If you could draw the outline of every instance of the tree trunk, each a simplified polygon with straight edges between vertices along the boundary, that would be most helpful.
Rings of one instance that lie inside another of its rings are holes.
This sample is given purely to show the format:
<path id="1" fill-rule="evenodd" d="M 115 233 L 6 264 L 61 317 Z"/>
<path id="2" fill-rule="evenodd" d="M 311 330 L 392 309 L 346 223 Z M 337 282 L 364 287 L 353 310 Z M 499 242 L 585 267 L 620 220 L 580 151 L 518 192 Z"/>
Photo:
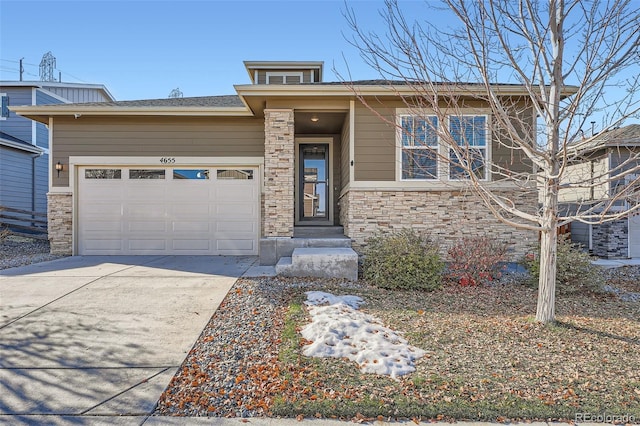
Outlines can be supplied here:
<path id="1" fill-rule="evenodd" d="M 555 301 L 556 279 L 557 253 L 557 229 L 558 195 L 556 181 L 555 179 L 549 179 L 543 193 L 543 203 L 542 226 L 540 248 L 540 260 L 537 310 L 536 313 L 536 321 L 543 323 L 549 323 L 554 321 L 555 317 Z"/>

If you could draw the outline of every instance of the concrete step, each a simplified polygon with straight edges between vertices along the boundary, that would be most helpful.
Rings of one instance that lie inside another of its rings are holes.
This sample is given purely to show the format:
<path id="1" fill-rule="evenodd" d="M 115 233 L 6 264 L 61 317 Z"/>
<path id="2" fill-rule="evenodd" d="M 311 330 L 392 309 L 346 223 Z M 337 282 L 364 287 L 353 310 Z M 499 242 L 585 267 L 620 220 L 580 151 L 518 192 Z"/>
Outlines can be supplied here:
<path id="1" fill-rule="evenodd" d="M 311 238 L 316 239 L 321 238 L 325 238 L 348 239 L 344 234 L 344 228 L 341 226 L 294 226 L 294 238 Z"/>
<path id="2" fill-rule="evenodd" d="M 275 268 L 278 275 L 294 277 L 342 278 L 356 281 L 358 277 L 358 255 L 353 249 L 345 247 L 338 247 L 322 248 L 315 247 L 311 248 L 298 248 L 294 249 L 291 257 L 281 257 Z"/>
<path id="3" fill-rule="evenodd" d="M 347 237 L 343 236 L 335 238 L 319 237 L 315 238 L 307 237 L 309 238 L 296 237 L 292 238 L 284 237 L 276 237 L 262 238 L 260 241 L 260 265 L 275 265 L 281 257 L 291 257 L 295 249 L 300 248 L 351 248 L 351 239 Z"/>

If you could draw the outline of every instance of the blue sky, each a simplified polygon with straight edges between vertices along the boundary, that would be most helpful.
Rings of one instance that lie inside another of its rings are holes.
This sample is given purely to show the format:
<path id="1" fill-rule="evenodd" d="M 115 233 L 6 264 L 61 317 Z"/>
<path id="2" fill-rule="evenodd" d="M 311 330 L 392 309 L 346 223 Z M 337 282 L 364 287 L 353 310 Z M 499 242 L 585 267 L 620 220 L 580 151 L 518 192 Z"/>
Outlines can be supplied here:
<path id="1" fill-rule="evenodd" d="M 55 76 L 61 71 L 63 81 L 104 84 L 117 100 L 166 98 L 172 89 L 179 88 L 185 97 L 196 96 L 234 94 L 233 84 L 246 84 L 250 81 L 243 64 L 243 60 L 302 60 L 325 61 L 325 81 L 341 80 L 331 71 L 334 67 L 346 77 L 347 65 L 354 79 L 377 79 L 378 74 L 363 63 L 357 50 L 346 40 L 353 35 L 343 14 L 345 6 L 344 0 L 184 0 L 45 0 L 0 0 L 0 80 L 18 80 L 19 59 L 24 58 L 25 80 L 39 80 L 39 63 L 44 53 L 51 51 L 57 60 Z M 383 5 L 383 0 L 349 0 L 347 5 L 353 9 L 362 28 L 384 34 L 385 26 L 379 12 Z M 442 16 L 434 17 L 434 11 L 421 0 L 400 0 L 406 16 L 432 20 L 446 26 L 448 21 Z M 611 88 L 608 97 L 616 97 Z"/>
<path id="2" fill-rule="evenodd" d="M 302 60 L 325 61 L 325 81 L 338 80 L 330 69 L 334 66 L 346 72 L 343 55 L 348 59 L 351 70 L 356 78 L 375 78 L 376 74 L 361 63 L 357 51 L 344 39 L 349 30 L 342 14 L 345 5 L 342 0 L 302 1 L 98 1 L 94 0 L 66 1 L 0 0 L 0 80 L 18 80 L 19 59 L 24 57 L 25 80 L 39 80 L 39 64 L 43 54 L 50 50 L 56 58 L 57 69 L 62 72 L 63 81 L 104 84 L 118 100 L 157 98 L 166 98 L 172 89 L 179 87 L 185 97 L 234 93 L 233 84 L 245 84 L 250 82 L 242 60 Z M 351 1 L 359 18 L 368 23 L 381 22 L 377 11 L 383 1 Z M 425 7 L 421 2 L 410 2 L 410 7 Z"/>

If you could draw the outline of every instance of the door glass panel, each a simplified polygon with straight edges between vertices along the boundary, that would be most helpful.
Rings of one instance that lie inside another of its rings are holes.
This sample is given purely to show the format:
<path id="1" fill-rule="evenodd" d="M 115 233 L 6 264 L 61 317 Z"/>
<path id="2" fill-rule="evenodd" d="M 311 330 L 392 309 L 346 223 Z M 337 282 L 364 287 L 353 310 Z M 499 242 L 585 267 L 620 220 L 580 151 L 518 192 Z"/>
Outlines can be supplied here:
<path id="1" fill-rule="evenodd" d="M 300 153 L 301 155 L 301 169 L 302 169 L 300 186 L 301 190 L 300 213 L 301 219 L 328 219 L 328 184 L 327 180 L 328 164 L 328 146 L 323 144 L 317 145 L 301 145 Z"/>

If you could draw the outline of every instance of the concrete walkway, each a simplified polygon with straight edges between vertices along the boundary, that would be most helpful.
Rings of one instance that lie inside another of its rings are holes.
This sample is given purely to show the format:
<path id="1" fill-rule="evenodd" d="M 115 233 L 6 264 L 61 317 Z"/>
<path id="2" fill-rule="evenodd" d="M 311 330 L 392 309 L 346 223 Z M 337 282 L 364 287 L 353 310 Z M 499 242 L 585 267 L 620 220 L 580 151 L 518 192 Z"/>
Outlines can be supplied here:
<path id="1" fill-rule="evenodd" d="M 148 415 L 208 321 L 236 280 L 257 260 L 253 257 L 178 256 L 92 256 L 69 258 L 0 271 L 0 423 L 19 424 L 39 424 L 38 415 L 46 415 L 44 424 L 64 422 L 58 415 L 71 415 L 70 419 L 80 420 L 79 414 L 110 424 L 114 420 L 100 416 Z"/>

